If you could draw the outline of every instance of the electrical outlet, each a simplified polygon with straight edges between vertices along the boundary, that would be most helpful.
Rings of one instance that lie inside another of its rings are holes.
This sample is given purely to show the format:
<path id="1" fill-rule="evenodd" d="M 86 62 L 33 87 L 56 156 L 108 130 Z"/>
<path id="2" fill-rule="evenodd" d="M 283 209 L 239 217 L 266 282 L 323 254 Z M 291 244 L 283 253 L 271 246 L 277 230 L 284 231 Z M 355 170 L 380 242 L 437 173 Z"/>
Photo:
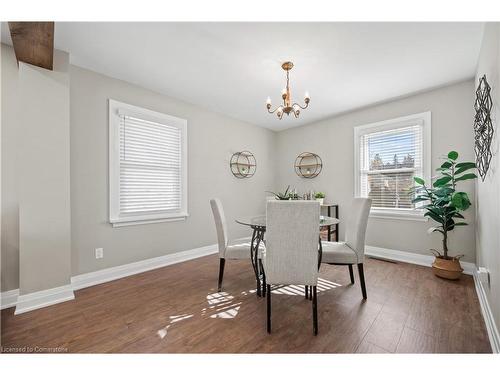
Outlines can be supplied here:
<path id="1" fill-rule="evenodd" d="M 103 248 L 96 248 L 95 251 L 95 257 L 96 259 L 100 259 L 103 258 Z"/>

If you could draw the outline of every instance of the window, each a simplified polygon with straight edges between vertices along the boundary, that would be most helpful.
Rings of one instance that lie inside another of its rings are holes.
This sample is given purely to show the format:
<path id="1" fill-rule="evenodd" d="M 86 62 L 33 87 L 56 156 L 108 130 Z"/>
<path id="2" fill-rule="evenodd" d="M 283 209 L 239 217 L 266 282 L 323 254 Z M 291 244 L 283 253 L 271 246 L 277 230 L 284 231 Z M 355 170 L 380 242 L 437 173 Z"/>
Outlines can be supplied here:
<path id="1" fill-rule="evenodd" d="M 431 112 L 413 115 L 354 128 L 355 154 L 355 196 L 372 198 L 371 216 L 376 217 L 417 219 L 424 220 L 420 205 L 412 204 L 413 195 L 410 189 L 415 185 L 413 177 L 418 176 L 430 181 L 430 158 Z"/>
<path id="2" fill-rule="evenodd" d="M 183 219 L 187 218 L 187 173 L 186 120 L 115 101 L 109 99 L 109 148 L 110 222 L 115 226 L 131 225 Z"/>

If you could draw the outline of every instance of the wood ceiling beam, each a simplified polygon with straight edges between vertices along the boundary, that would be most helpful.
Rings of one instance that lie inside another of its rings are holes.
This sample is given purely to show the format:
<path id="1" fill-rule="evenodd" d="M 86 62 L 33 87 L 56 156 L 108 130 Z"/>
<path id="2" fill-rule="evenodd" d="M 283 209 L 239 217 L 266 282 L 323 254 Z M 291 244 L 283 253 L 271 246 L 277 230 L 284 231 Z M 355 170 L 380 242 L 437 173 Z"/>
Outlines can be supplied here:
<path id="1" fill-rule="evenodd" d="M 53 70 L 54 40 L 54 22 L 8 22 L 13 45 L 18 63 L 21 61 L 27 63 L 47 69 Z"/>

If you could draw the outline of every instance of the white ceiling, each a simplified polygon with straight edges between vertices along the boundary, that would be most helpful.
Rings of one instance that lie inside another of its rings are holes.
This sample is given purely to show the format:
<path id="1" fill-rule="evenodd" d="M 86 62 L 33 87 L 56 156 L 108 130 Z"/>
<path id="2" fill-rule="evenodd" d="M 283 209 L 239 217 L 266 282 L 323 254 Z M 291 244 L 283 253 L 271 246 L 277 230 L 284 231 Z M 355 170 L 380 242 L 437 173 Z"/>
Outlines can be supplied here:
<path id="1" fill-rule="evenodd" d="M 474 77 L 483 27 L 483 23 L 125 23 L 99 22 L 79 23 L 57 22 L 55 32 L 55 48 L 69 52 L 72 64 L 139 85 L 238 119 L 276 130 L 297 126 L 357 108 L 415 92 Z M 309 91 L 311 98 L 310 108 L 301 112 L 300 119 L 285 116 L 281 121 L 266 112 L 265 102 L 268 95 L 273 99 L 273 107 L 278 101 L 286 80 L 280 65 L 285 60 L 293 61 L 295 66 L 291 73 L 291 90 L 295 100 L 302 100 L 305 90 Z M 2 40 L 10 44 L 6 24 L 2 24 Z"/>

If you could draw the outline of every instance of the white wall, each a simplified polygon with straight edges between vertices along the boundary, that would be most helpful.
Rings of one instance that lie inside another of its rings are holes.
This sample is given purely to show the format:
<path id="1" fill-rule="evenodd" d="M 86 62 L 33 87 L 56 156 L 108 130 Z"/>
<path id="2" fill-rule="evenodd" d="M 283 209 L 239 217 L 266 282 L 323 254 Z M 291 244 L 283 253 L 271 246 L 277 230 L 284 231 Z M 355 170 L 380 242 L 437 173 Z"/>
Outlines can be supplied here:
<path id="1" fill-rule="evenodd" d="M 69 115 L 69 54 L 59 51 L 54 52 L 54 69 L 50 71 L 23 63 L 19 63 L 20 93 L 23 99 L 19 112 L 17 124 L 21 135 L 18 147 L 18 166 L 21 172 L 18 186 L 19 198 L 19 232 L 20 236 L 19 281 L 20 295 L 69 284 L 71 275 L 70 180 L 70 164 L 69 141 L 70 132 Z"/>
<path id="2" fill-rule="evenodd" d="M 241 215 L 255 215 L 264 211 L 265 191 L 274 189 L 275 132 L 235 120 L 127 83 L 80 68 L 71 66 L 71 151 L 72 261 L 73 275 L 217 243 L 216 234 L 209 202 L 211 197 L 220 197 L 225 209 L 230 231 L 233 237 L 250 236 L 250 230 L 235 223 L 234 219 Z M 189 217 L 184 221 L 113 228 L 108 222 L 108 126 L 107 103 L 108 97 L 127 103 L 186 119 L 188 123 L 188 205 Z M 252 178 L 240 180 L 231 175 L 229 161 L 233 152 L 251 150 L 257 159 L 257 172 Z M 104 258 L 96 261 L 93 250 L 98 247 L 104 247 Z"/>
<path id="3" fill-rule="evenodd" d="M 500 23 L 490 23 L 485 25 L 483 40 L 476 75 L 476 85 L 484 73 L 491 87 L 491 94 L 493 102 L 492 119 L 494 130 L 494 136 L 491 150 L 493 154 L 489 171 L 484 181 L 477 180 L 477 265 L 485 267 L 490 270 L 490 285 L 484 285 L 490 307 L 494 315 L 497 326 L 500 326 L 500 202 L 500 167 L 498 123 L 500 119 Z"/>
<path id="4" fill-rule="evenodd" d="M 18 128 L 16 123 L 17 107 L 19 101 L 18 68 L 13 49 L 1 43 L 1 68 L 2 84 L 1 88 L 2 94 L 2 110 L 1 114 L 2 126 L 2 142 L 1 146 L 2 160 L 2 187 L 1 198 L 2 202 L 1 245 L 1 285 L 2 291 L 16 289 L 18 288 L 19 272 L 19 209 L 17 183 L 18 179 L 17 175 L 18 169 L 16 162 Z"/>
<path id="5" fill-rule="evenodd" d="M 473 118 L 473 86 L 471 80 L 351 112 L 302 127 L 286 130 L 278 133 L 276 156 L 278 160 L 278 189 L 284 189 L 289 184 L 301 191 L 312 190 L 326 192 L 326 201 L 339 203 L 341 221 L 345 221 L 354 192 L 353 153 L 353 127 L 427 111 L 432 111 L 432 166 L 433 170 L 440 165 L 440 157 L 452 149 L 458 151 L 462 160 L 474 161 L 472 124 Z M 441 237 L 436 233 L 429 236 L 425 231 L 431 226 L 431 222 L 370 218 L 367 231 L 367 245 L 430 255 L 429 248 L 441 249 Z M 465 254 L 463 260 L 471 262 L 475 260 L 474 206 L 465 215 L 470 226 L 456 229 L 451 235 L 449 245 L 452 254 Z M 305 151 L 317 153 L 323 159 L 323 169 L 320 175 L 313 179 L 302 179 L 294 173 L 293 164 L 297 155 Z M 474 184 L 469 181 L 462 185 L 474 200 Z M 343 239 L 345 226 L 340 225 L 340 238 Z"/>
<path id="6" fill-rule="evenodd" d="M 2 198 L 6 198 L 2 211 L 3 220 L 2 227 L 2 257 L 5 261 L 2 287 L 5 291 L 19 286 L 20 295 L 69 284 L 71 274 L 70 206 L 69 139 L 69 57 L 67 53 L 55 51 L 53 72 L 20 62 L 18 67 L 11 47 L 2 46 L 2 91 L 6 99 L 2 118 L 5 129 L 2 151 L 4 167 Z"/>

